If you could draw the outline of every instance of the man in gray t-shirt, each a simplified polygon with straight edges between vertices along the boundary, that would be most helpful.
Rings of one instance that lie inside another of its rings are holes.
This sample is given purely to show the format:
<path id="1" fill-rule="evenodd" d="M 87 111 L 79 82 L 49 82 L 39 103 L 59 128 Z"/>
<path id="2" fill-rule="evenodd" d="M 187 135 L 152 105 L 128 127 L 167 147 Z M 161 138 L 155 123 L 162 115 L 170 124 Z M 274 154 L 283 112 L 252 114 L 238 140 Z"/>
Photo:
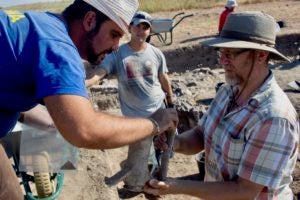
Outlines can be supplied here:
<path id="1" fill-rule="evenodd" d="M 118 50 L 108 55 L 101 63 L 97 71 L 92 78 L 88 77 L 87 84 L 91 85 L 95 80 L 102 79 L 105 75 L 110 74 L 117 75 L 118 83 L 119 96 L 122 114 L 126 116 L 137 117 L 146 117 L 150 115 L 158 109 L 163 106 L 163 101 L 166 96 L 167 104 L 172 104 L 172 91 L 170 82 L 167 73 L 168 71 L 165 58 L 162 52 L 157 48 L 148 43 L 145 42 L 151 31 L 151 16 L 147 13 L 141 11 L 136 13 L 129 27 L 129 30 L 131 34 L 131 39 L 128 43 L 121 45 Z"/>
<path id="2" fill-rule="evenodd" d="M 119 49 L 108 55 L 94 71 L 90 73 L 93 77 L 87 77 L 86 85 L 89 86 L 91 85 L 108 74 L 116 75 L 118 82 L 118 87 L 121 110 L 123 115 L 133 117 L 148 117 L 160 108 L 165 107 L 164 100 L 166 98 L 168 105 L 172 104 L 172 90 L 168 75 L 167 74 L 168 71 L 165 58 L 162 52 L 157 48 L 146 42 L 147 37 L 150 35 L 152 18 L 148 13 L 139 11 L 135 14 L 129 26 L 129 31 L 131 34 L 131 39 L 128 43 L 121 45 Z M 149 163 L 156 167 L 157 163 L 153 146 L 152 144 L 149 160 Z M 143 146 L 141 147 L 145 149 L 149 147 Z M 129 149 L 130 152 L 131 145 Z"/>
<path id="3" fill-rule="evenodd" d="M 135 45 L 131 45 L 132 42 L 122 45 L 117 52 L 111 54 L 102 62 L 101 67 L 109 74 L 116 74 L 118 81 L 118 86 L 121 109 L 123 115 L 135 117 L 147 117 L 162 106 L 165 96 L 165 91 L 169 97 L 172 93 L 171 86 L 166 73 L 168 72 L 165 59 L 161 51 L 150 44 L 146 43 L 137 49 L 133 49 Z"/>

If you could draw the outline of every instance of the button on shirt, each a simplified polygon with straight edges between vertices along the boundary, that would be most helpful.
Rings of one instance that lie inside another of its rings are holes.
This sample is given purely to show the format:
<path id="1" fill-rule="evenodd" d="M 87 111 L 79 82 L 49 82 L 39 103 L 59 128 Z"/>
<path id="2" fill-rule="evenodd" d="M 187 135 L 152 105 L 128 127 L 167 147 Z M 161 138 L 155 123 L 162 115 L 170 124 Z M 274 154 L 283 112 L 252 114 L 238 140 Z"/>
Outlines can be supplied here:
<path id="1" fill-rule="evenodd" d="M 254 94 L 245 106 L 236 109 L 228 113 L 226 113 L 232 91 L 228 85 L 222 87 L 213 101 L 208 111 L 200 120 L 199 125 L 203 130 L 205 138 L 206 164 L 206 174 L 205 181 L 234 181 L 239 177 L 266 186 L 256 199 L 293 199 L 293 194 L 289 186 L 292 181 L 292 173 L 295 167 L 297 156 L 297 149 L 299 134 L 299 119 L 296 112 L 288 98 L 278 85 L 272 73 L 265 82 Z"/>

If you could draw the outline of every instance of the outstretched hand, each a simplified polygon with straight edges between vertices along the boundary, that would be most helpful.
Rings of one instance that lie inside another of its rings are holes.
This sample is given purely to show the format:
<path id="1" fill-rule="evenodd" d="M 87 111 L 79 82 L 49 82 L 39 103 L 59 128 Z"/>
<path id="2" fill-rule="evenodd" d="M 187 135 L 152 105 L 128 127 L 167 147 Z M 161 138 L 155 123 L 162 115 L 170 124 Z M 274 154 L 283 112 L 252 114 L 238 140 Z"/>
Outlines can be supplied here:
<path id="1" fill-rule="evenodd" d="M 164 132 L 168 130 L 171 131 L 175 131 L 179 121 L 178 117 L 177 112 L 175 109 L 171 108 L 166 108 L 168 109 L 161 109 L 157 110 L 154 114 L 151 115 L 151 118 L 155 120 L 159 125 L 160 131 L 160 133 Z"/>
<path id="2" fill-rule="evenodd" d="M 157 196 L 162 195 L 169 194 L 168 190 L 170 187 L 170 186 L 167 182 L 161 181 L 159 181 L 155 179 L 151 179 L 145 184 L 144 188 L 144 192 L 150 194 Z"/>

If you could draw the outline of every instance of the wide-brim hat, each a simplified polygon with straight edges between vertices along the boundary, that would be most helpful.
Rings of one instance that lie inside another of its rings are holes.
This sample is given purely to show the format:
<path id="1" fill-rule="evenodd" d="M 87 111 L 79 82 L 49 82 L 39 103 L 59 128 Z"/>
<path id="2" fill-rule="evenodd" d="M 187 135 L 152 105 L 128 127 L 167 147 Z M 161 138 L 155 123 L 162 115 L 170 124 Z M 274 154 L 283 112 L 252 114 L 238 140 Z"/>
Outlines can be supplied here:
<path id="1" fill-rule="evenodd" d="M 211 38 L 202 42 L 203 45 L 207 45 L 212 47 L 221 48 L 231 48 L 252 49 L 263 50 L 267 51 L 271 53 L 271 57 L 269 58 L 290 61 L 287 57 L 283 55 L 274 48 L 275 44 L 276 36 L 276 23 L 275 19 L 271 16 L 267 14 L 257 11 L 245 11 L 241 12 L 231 13 L 228 17 L 221 32 L 219 37 Z"/>
<path id="2" fill-rule="evenodd" d="M 130 24 L 135 25 L 135 26 L 141 23 L 145 23 L 149 25 L 150 27 L 152 24 L 152 19 L 151 15 L 146 12 L 142 11 L 139 11 L 135 13 L 132 19 Z"/>
<path id="3" fill-rule="evenodd" d="M 137 9 L 139 4 L 137 0 L 83 0 L 87 3 L 94 7 L 101 12 L 107 16 L 113 21 L 126 33 L 128 33 L 128 27 L 130 23 L 133 16 Z"/>

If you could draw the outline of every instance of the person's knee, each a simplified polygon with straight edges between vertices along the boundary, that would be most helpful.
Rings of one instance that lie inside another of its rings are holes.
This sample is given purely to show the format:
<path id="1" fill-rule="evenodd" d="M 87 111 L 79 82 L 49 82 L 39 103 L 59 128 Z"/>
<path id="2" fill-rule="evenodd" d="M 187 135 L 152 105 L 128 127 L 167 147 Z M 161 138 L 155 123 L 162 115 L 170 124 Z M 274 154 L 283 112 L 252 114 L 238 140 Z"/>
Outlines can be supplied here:
<path id="1" fill-rule="evenodd" d="M 0 169 L 0 199 L 15 200 L 23 200 L 24 196 L 20 186 L 19 182 L 15 173 L 13 169 L 10 161 L 7 156 L 5 151 L 1 143 L 0 144 L 0 158 L 1 162 Z"/>

